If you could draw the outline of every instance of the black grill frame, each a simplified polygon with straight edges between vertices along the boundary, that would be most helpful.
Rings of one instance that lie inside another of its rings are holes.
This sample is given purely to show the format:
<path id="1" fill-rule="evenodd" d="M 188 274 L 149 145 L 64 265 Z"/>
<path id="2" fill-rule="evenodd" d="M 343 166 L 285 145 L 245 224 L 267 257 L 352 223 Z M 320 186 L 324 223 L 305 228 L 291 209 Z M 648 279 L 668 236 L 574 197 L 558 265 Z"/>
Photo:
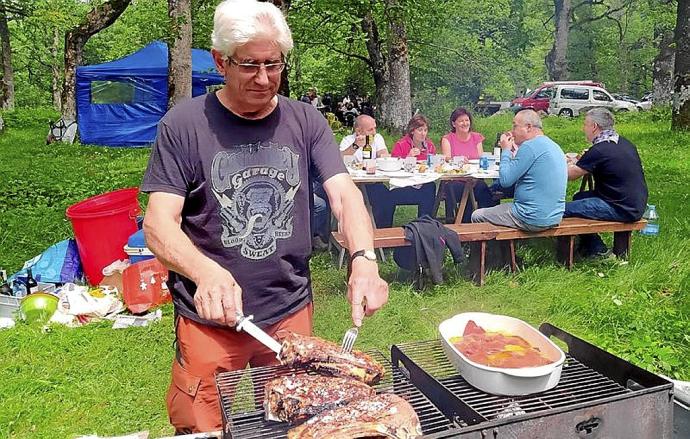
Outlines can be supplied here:
<path id="1" fill-rule="evenodd" d="M 666 393 L 669 403 L 672 399 L 672 383 L 594 346 L 548 323 L 543 323 L 539 329 L 544 335 L 558 338 L 568 346 L 568 351 L 559 383 L 555 388 L 538 394 L 521 397 L 510 397 L 491 395 L 474 388 L 465 381 L 446 357 L 439 340 L 433 340 L 393 345 L 391 349 L 392 363 L 442 411 L 460 427 L 456 430 L 428 436 L 434 438 L 458 437 L 469 432 L 495 430 L 494 436 L 498 438 L 499 427 L 567 412 L 575 412 L 592 407 L 629 399 L 633 401 L 649 394 Z M 497 414 L 509 415 L 511 410 L 504 410 L 515 402 L 524 413 L 503 417 Z M 660 426 L 664 431 L 669 426 Z"/>

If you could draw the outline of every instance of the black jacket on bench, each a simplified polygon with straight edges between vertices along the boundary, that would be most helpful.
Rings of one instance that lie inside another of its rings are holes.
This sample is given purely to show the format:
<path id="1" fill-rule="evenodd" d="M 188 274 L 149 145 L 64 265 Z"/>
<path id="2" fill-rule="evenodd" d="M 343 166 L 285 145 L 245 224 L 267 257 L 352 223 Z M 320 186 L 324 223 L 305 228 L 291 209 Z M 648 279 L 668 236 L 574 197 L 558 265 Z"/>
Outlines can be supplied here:
<path id="1" fill-rule="evenodd" d="M 412 221 L 404 226 L 405 238 L 412 244 L 407 247 L 402 247 L 394 249 L 394 259 L 400 267 L 412 271 L 417 271 L 419 267 L 429 271 L 433 284 L 439 284 L 443 282 L 442 269 L 446 246 L 450 251 L 455 263 L 462 262 L 463 254 L 460 240 L 455 232 L 445 227 L 442 223 L 428 216 L 423 217 Z"/>

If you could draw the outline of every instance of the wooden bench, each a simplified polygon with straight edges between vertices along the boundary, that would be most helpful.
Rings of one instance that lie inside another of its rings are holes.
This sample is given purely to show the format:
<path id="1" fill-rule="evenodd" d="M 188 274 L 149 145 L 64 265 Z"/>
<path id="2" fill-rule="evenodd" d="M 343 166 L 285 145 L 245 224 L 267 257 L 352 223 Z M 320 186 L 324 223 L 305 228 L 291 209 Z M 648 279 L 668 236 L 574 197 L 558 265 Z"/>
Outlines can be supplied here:
<path id="1" fill-rule="evenodd" d="M 565 218 L 558 227 L 539 232 L 527 232 L 516 229 L 484 223 L 447 224 L 446 227 L 456 232 L 462 242 L 469 242 L 471 246 L 470 265 L 475 281 L 481 285 L 485 284 L 487 243 L 493 240 L 507 243 L 509 247 L 509 262 L 511 270 L 516 271 L 517 267 L 514 244 L 516 240 L 546 237 L 557 237 L 557 257 L 569 270 L 573 266 L 575 242 L 575 236 L 583 234 L 613 232 L 614 236 L 613 254 L 620 257 L 626 257 L 630 251 L 632 231 L 642 230 L 646 223 L 644 219 L 633 223 L 626 223 L 610 221 L 601 221 L 578 218 Z M 375 249 L 409 246 L 410 242 L 405 239 L 403 227 L 393 227 L 374 230 L 374 245 Z M 333 232 L 332 236 L 341 248 L 345 248 L 345 239 L 341 232 Z"/>
<path id="2" fill-rule="evenodd" d="M 580 218 L 564 218 L 558 227 L 539 232 L 526 232 L 521 230 L 506 228 L 498 233 L 495 239 L 499 241 L 509 241 L 511 270 L 516 271 L 515 250 L 514 244 L 515 240 L 545 237 L 557 237 L 557 257 L 569 269 L 573 267 L 575 247 L 575 239 L 577 235 L 612 232 L 614 236 L 612 252 L 619 257 L 628 257 L 631 245 L 632 232 L 642 230 L 646 224 L 646 219 L 631 223 L 625 223 L 613 221 L 603 221 Z"/>

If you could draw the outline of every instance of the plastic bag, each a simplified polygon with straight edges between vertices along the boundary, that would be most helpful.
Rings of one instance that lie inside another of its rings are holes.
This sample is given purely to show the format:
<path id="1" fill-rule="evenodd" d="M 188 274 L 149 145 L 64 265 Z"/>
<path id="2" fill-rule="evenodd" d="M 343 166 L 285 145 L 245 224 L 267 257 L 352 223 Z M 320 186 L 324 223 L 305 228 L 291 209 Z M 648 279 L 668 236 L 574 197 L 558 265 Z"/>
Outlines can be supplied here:
<path id="1" fill-rule="evenodd" d="M 124 302 L 130 311 L 135 314 L 144 313 L 156 306 L 172 300 L 167 284 L 168 278 L 168 269 L 160 262 L 155 258 L 132 264 L 124 270 L 122 278 L 123 284 L 123 289 L 122 293 Z"/>
<path id="2" fill-rule="evenodd" d="M 83 277 L 83 273 L 80 259 L 76 243 L 73 239 L 66 239 L 51 246 L 39 255 L 25 262 L 22 269 L 10 277 L 10 282 L 18 277 L 25 278 L 27 274 L 27 269 L 31 267 L 33 276 L 37 281 L 47 283 L 63 283 L 81 281 Z"/>

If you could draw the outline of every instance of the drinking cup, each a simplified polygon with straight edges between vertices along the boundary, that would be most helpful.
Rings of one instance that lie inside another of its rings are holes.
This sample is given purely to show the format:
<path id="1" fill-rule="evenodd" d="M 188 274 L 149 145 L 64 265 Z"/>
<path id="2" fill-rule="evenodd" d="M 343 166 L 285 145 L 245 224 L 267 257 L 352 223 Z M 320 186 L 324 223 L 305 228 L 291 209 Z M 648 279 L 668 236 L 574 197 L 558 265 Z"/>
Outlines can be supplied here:
<path id="1" fill-rule="evenodd" d="M 574 153 L 570 152 L 572 153 L 567 153 L 565 154 L 567 162 L 570 163 L 575 163 L 579 160 L 577 158 L 578 154 L 576 153 Z"/>
<path id="2" fill-rule="evenodd" d="M 406 157 L 403 164 L 405 172 L 413 172 L 416 168 L 417 163 L 416 162 L 416 158 L 414 157 Z"/>
<path id="3" fill-rule="evenodd" d="M 344 163 L 347 168 L 353 168 L 353 165 L 355 161 L 355 156 L 353 155 L 344 155 L 343 158 Z"/>
<path id="4" fill-rule="evenodd" d="M 367 174 L 372 175 L 376 173 L 376 160 L 374 159 L 367 159 L 364 164 L 366 171 Z"/>

